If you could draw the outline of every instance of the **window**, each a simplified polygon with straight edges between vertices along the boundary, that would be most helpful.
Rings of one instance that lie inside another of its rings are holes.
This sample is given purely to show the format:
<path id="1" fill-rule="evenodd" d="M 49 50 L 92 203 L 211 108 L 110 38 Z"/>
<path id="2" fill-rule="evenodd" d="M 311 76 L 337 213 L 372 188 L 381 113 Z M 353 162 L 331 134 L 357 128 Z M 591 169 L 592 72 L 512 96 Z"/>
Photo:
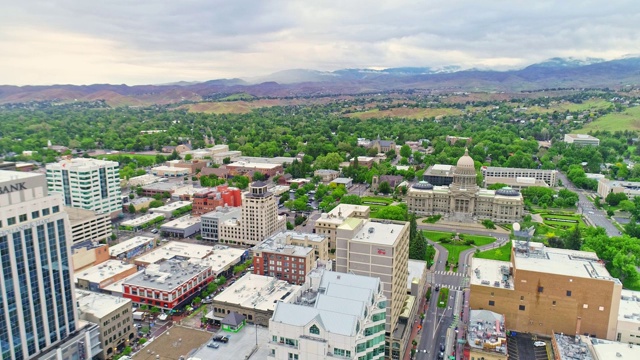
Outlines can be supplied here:
<path id="1" fill-rule="evenodd" d="M 318 327 L 315 324 L 311 326 L 309 330 L 311 334 L 319 335 L 320 333 L 320 331 Z"/>
<path id="2" fill-rule="evenodd" d="M 583 309 L 588 309 L 588 304 L 583 304 Z"/>
<path id="3" fill-rule="evenodd" d="M 16 219 L 15 217 L 11 217 L 7 219 L 7 222 L 9 226 L 17 224 L 16 223 Z"/>
<path id="4" fill-rule="evenodd" d="M 519 309 L 520 311 L 524 311 L 525 309 L 525 305 L 519 305 Z"/>
<path id="5" fill-rule="evenodd" d="M 524 300 L 524 296 L 521 296 L 520 299 L 522 302 Z"/>
<path id="6" fill-rule="evenodd" d="M 599 306 L 599 311 L 604 311 L 604 306 Z"/>
<path id="7" fill-rule="evenodd" d="M 554 300 L 552 303 L 553 307 L 554 306 L 556 305 L 556 301 Z"/>
<path id="8" fill-rule="evenodd" d="M 293 360 L 298 360 L 299 358 L 298 354 L 288 353 L 288 359 Z"/>
<path id="9" fill-rule="evenodd" d="M 572 291 L 571 290 L 567 290 L 566 292 L 566 296 L 571 297 L 572 293 Z"/>
<path id="10" fill-rule="evenodd" d="M 40 214 L 39 215 L 39 211 L 33 211 L 32 214 L 32 219 L 36 219 L 39 218 Z"/>
<path id="11" fill-rule="evenodd" d="M 488 303 L 490 307 L 491 306 L 494 306 L 495 305 L 495 301 L 491 300 L 490 299 Z"/>
<path id="12" fill-rule="evenodd" d="M 43 209 L 42 210 L 42 215 L 44 216 L 48 216 L 50 214 L 50 210 L 47 208 Z"/>
<path id="13" fill-rule="evenodd" d="M 541 293 L 543 292 L 544 288 L 545 287 L 538 287 L 538 292 Z"/>
<path id="14" fill-rule="evenodd" d="M 52 212 L 54 213 L 58 213 L 59 211 L 59 206 L 53 206 L 52 208 Z"/>

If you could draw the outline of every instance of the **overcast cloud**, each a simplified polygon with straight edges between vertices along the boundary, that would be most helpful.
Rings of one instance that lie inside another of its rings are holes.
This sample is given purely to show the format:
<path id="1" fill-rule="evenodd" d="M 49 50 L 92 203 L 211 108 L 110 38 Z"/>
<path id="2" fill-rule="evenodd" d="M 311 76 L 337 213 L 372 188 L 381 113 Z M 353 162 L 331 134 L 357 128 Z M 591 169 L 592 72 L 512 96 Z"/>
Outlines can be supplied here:
<path id="1" fill-rule="evenodd" d="M 423 1 L 343 0 L 339 1 L 230 0 L 107 0 L 99 1 L 77 0 L 0 0 L 0 84 L 113 83 L 143 84 L 258 76 L 281 70 L 299 68 L 322 70 L 335 70 L 343 68 L 378 68 L 408 66 L 424 66 L 435 67 L 449 65 L 502 69 L 517 68 L 552 57 L 596 57 L 610 59 L 640 52 L 640 7 L 637 0 L 610 0 L 605 2 L 592 0 L 471 0 Z"/>

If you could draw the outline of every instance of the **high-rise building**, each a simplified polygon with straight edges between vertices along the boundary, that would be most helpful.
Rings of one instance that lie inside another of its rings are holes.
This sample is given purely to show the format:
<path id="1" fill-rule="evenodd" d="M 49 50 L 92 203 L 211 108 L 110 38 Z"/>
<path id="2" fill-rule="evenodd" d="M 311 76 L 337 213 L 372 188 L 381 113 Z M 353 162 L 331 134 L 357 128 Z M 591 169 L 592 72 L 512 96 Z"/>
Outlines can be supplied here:
<path id="1" fill-rule="evenodd" d="M 46 165 L 46 169 L 48 188 L 50 192 L 56 192 L 63 195 L 64 205 L 79 208 L 95 211 L 99 213 L 109 213 L 113 218 L 122 212 L 122 200 L 119 173 L 119 163 L 111 161 L 77 158 Z"/>
<path id="2" fill-rule="evenodd" d="M 63 208 L 64 203 L 61 195 L 48 193 L 46 177 L 41 174 L 6 171 L 0 171 L 0 349 L 3 359 L 21 360 L 35 358 L 60 343 L 78 328 L 76 307 L 73 291 L 73 275 L 70 250 L 71 234 L 69 219 Z"/>
<path id="3" fill-rule="evenodd" d="M 348 218 L 337 228 L 336 257 L 336 270 L 340 272 L 380 278 L 387 301 L 386 326 L 387 356 L 396 359 L 401 358 L 407 345 L 411 327 L 400 321 L 400 316 L 404 309 L 407 295 L 409 236 L 409 223 L 403 222 L 380 221 L 355 218 Z"/>
<path id="4" fill-rule="evenodd" d="M 249 185 L 249 191 L 245 193 L 242 200 L 241 213 L 241 219 L 231 219 L 223 222 L 218 225 L 219 235 L 219 242 L 236 245 L 255 245 L 275 233 L 285 230 L 286 226 L 286 219 L 282 216 L 278 215 L 276 198 L 267 188 L 267 184 L 261 181 L 257 181 Z"/>

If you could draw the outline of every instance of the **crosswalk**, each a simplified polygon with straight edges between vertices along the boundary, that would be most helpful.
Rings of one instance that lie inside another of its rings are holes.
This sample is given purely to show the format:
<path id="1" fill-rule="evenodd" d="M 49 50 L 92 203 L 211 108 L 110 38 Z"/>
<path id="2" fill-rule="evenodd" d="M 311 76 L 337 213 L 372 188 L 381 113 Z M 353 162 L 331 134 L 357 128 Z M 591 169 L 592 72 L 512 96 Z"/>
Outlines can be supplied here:
<path id="1" fill-rule="evenodd" d="M 439 275 L 444 275 L 453 276 L 464 277 L 465 275 L 466 274 L 450 271 L 435 271 L 434 274 Z"/>

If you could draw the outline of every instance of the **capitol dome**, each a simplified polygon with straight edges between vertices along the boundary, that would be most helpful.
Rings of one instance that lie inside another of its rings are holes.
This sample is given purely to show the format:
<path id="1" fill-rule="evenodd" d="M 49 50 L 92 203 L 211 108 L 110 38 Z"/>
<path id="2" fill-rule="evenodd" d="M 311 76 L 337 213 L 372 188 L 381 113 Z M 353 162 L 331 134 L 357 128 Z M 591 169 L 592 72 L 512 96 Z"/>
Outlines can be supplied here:
<path id="1" fill-rule="evenodd" d="M 468 155 L 468 149 L 465 149 L 465 153 L 464 154 L 458 161 L 456 167 L 461 169 L 465 168 L 469 168 L 474 169 L 474 174 L 475 172 L 474 160 Z"/>
<path id="2" fill-rule="evenodd" d="M 433 185 L 426 181 L 420 181 L 412 186 L 412 188 L 422 190 L 431 190 L 433 189 Z"/>

